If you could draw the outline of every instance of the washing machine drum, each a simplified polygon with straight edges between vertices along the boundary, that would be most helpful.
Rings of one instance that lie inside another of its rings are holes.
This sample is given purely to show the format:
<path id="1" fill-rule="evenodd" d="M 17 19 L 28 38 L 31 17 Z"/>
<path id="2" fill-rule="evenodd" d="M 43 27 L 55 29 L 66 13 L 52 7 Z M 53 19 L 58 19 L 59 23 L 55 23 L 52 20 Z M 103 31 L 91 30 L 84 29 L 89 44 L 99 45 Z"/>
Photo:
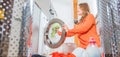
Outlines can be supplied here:
<path id="1" fill-rule="evenodd" d="M 45 37 L 44 41 L 45 43 L 45 44 L 49 46 L 51 48 L 57 48 L 62 44 L 64 43 L 65 38 L 65 34 L 66 34 L 65 30 L 62 29 L 62 25 L 65 23 L 59 19 L 55 18 L 51 20 L 49 21 L 51 22 L 49 22 L 47 27 L 45 31 L 45 35 L 44 33 Z M 57 30 L 61 31 L 63 33 L 60 35 L 58 35 Z"/>

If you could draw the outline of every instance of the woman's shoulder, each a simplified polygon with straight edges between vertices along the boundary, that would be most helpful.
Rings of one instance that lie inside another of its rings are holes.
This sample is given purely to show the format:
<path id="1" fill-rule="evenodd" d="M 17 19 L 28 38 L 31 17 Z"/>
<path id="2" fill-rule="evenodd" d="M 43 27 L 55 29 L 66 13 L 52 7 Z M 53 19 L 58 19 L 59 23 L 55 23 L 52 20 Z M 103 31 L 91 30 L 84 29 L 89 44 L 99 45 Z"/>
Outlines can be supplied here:
<path id="1" fill-rule="evenodd" d="M 95 19 L 93 14 L 89 13 L 91 14 L 88 14 L 87 18 Z"/>
<path id="2" fill-rule="evenodd" d="M 90 16 L 94 17 L 94 15 L 90 13 L 90 14 L 87 15 Z"/>
<path id="3" fill-rule="evenodd" d="M 86 20 L 91 21 L 95 21 L 94 15 L 92 14 L 88 14 L 88 17 L 87 15 Z"/>

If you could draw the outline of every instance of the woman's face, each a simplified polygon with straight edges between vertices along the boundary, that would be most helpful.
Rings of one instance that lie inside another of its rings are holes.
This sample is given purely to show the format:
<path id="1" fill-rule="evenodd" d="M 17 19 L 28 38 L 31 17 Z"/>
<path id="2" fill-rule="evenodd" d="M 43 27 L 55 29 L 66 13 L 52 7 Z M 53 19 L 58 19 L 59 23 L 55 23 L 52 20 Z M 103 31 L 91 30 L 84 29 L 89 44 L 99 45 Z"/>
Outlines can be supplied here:
<path id="1" fill-rule="evenodd" d="M 82 16 L 82 12 L 83 12 L 79 6 L 77 8 L 77 14 L 80 16 Z"/>

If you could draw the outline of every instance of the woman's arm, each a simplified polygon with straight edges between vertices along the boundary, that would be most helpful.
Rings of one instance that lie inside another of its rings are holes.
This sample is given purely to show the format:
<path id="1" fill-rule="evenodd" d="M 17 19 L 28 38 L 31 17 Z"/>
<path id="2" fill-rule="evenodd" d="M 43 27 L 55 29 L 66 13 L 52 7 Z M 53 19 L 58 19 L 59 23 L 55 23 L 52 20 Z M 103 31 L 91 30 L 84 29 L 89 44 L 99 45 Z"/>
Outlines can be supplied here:
<path id="1" fill-rule="evenodd" d="M 66 33 L 66 37 L 70 37 L 75 35 L 76 34 L 81 34 L 86 32 L 89 31 L 89 30 L 92 26 L 95 20 L 93 15 L 91 14 L 89 14 L 83 22 L 77 25 L 74 25 L 76 26 L 72 29 L 68 29 Z M 63 33 L 59 31 L 58 34 L 61 35 Z"/>
<path id="2" fill-rule="evenodd" d="M 95 20 L 93 15 L 91 14 L 89 14 L 83 22 L 77 25 L 74 25 L 76 26 L 72 29 L 68 30 L 67 35 L 72 34 L 70 35 L 74 34 L 74 35 L 79 33 L 80 34 L 84 33 L 88 31 L 89 31 L 89 30 L 92 26 Z"/>
<path id="3" fill-rule="evenodd" d="M 66 37 L 70 37 L 76 35 L 74 33 L 70 33 L 66 32 Z M 61 37 L 62 33 L 63 32 L 58 31 L 58 33 L 57 31 L 58 35 L 60 35 Z"/>

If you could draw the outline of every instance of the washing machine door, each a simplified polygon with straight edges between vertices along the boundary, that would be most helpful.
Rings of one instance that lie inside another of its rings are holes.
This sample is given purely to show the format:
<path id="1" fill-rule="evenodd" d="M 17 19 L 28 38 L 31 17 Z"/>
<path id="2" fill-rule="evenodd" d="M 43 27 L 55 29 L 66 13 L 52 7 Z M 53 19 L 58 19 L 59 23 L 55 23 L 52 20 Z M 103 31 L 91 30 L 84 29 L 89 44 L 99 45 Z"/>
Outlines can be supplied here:
<path id="1" fill-rule="evenodd" d="M 62 44 L 64 43 L 65 38 L 65 34 L 66 34 L 65 30 L 62 29 L 62 25 L 65 23 L 59 19 L 55 18 L 53 19 L 49 21 L 51 22 L 49 22 L 44 34 L 45 36 L 45 37 L 44 41 L 46 45 L 47 45 L 51 48 L 57 48 Z M 58 35 L 57 30 L 58 28 L 60 32 L 61 30 L 62 34 L 60 35 Z"/>

